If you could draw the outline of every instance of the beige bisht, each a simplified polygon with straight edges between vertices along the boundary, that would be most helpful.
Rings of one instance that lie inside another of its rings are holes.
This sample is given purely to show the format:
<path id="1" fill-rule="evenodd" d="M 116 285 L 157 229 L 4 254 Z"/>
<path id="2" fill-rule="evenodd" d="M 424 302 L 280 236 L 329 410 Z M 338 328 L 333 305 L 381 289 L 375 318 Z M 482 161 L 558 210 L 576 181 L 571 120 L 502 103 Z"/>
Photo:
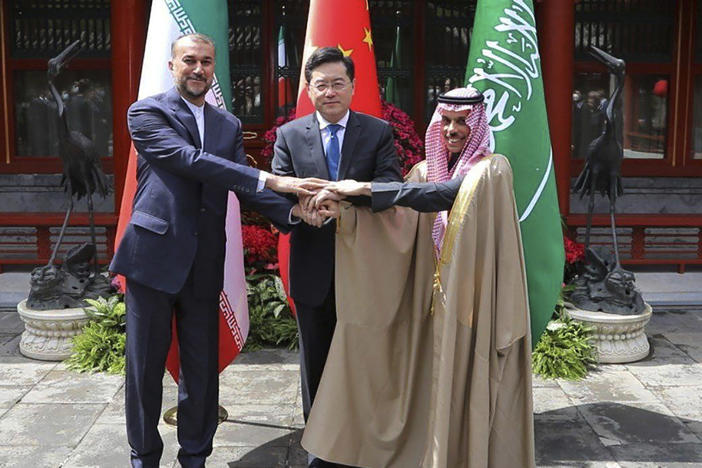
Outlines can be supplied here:
<path id="1" fill-rule="evenodd" d="M 340 218 L 336 244 L 337 325 L 326 365 L 301 444 L 309 451 L 324 459 L 348 465 L 371 468 L 393 468 L 534 467 L 529 321 L 523 258 L 509 163 L 503 156 L 494 155 L 476 164 L 467 174 L 452 209 L 439 260 L 435 260 L 431 231 L 435 216 L 397 207 L 375 215 L 366 208 L 345 207 Z M 426 166 L 420 163 L 407 178 L 425 181 Z"/>

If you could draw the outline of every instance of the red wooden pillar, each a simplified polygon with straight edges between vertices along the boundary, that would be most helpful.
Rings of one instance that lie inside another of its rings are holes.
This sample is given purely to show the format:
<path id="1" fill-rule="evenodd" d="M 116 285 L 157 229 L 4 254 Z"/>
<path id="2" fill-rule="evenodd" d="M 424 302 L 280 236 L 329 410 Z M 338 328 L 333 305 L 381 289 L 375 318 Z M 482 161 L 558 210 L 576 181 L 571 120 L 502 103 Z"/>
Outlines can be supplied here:
<path id="1" fill-rule="evenodd" d="M 113 0 L 111 4 L 112 90 L 113 116 L 113 151 L 115 195 L 114 199 L 115 207 L 114 212 L 118 215 L 120 207 L 131 142 L 129 137 L 126 120 L 126 115 L 129 105 L 137 99 L 139 81 L 147 27 L 145 14 L 146 0 Z"/>
<path id="2" fill-rule="evenodd" d="M 538 8 L 537 27 L 538 31 L 547 110 L 548 115 L 559 203 L 561 214 L 567 215 L 569 211 L 572 111 L 572 100 L 574 65 L 574 2 L 566 0 L 541 0 Z"/>

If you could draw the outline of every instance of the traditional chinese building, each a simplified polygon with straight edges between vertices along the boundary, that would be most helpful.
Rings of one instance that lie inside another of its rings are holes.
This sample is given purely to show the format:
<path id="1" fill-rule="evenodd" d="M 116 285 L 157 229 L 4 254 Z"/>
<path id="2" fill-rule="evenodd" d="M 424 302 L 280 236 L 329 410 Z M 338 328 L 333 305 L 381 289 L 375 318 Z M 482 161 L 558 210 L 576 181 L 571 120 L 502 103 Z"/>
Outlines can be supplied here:
<path id="1" fill-rule="evenodd" d="M 603 110 L 613 88 L 613 79 L 586 52 L 593 44 L 627 61 L 623 98 L 624 196 L 618 202 L 619 243 L 628 264 L 664 264 L 684 266 L 702 262 L 702 0 L 540 0 L 535 6 L 561 213 L 573 233 L 583 230 L 585 203 L 569 193 L 572 179 L 581 171 L 586 145 L 599 133 Z M 114 194 L 97 204 L 102 261 L 106 262 L 111 254 L 129 147 L 125 115 L 128 105 L 136 99 L 150 0 L 1 0 L 0 11 L 0 267 L 13 264 L 39 264 L 48 260 L 51 242 L 63 220 L 67 200 L 59 187 L 61 168 L 57 153 L 57 112 L 47 88 L 46 61 L 76 39 L 82 39 L 83 50 L 56 84 L 67 103 L 69 125 L 92 138 L 101 154 L 105 171 L 114 180 Z M 418 133 L 423 134 L 439 93 L 463 83 L 476 0 L 368 0 L 381 93 L 413 117 Z M 264 144 L 261 137 L 280 115 L 286 114 L 295 99 L 308 9 L 308 0 L 244 1 L 229 1 L 229 45 L 233 111 L 245 124 L 246 151 L 256 158 Z M 85 240 L 86 208 L 80 204 L 66 248 Z M 603 231 L 594 240 L 608 242 L 607 203 L 599 199 L 595 222 Z"/>

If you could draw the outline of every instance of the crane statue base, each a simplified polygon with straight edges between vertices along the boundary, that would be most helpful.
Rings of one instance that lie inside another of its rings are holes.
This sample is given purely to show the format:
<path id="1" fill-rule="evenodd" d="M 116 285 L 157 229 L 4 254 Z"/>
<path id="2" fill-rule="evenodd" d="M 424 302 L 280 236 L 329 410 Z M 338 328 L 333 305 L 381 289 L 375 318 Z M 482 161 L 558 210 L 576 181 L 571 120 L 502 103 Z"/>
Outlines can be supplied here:
<path id="1" fill-rule="evenodd" d="M 570 284 L 575 287 L 569 297 L 570 302 L 581 309 L 623 315 L 637 315 L 643 313 L 645 305 L 640 292 L 635 285 L 635 277 L 633 273 L 620 267 L 616 267 L 616 261 L 614 256 L 606 247 L 590 247 L 585 250 L 585 258 L 583 270 Z"/>
<path id="2" fill-rule="evenodd" d="M 96 254 L 96 247 L 92 244 L 84 244 L 69 250 L 63 263 L 60 267 L 52 264 L 36 268 L 31 272 L 30 283 L 31 287 L 26 307 L 33 310 L 50 310 L 88 307 L 84 299 L 95 299 L 112 295 L 114 291 L 108 278 L 100 274 L 92 274 L 91 262 Z"/>

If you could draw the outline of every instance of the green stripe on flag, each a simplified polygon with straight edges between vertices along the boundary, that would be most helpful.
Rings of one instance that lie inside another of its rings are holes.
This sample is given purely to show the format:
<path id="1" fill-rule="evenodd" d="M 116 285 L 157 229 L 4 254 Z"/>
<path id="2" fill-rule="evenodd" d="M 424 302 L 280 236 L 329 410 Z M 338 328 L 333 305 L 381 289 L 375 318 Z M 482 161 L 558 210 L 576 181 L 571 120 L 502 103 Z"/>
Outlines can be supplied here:
<path id="1" fill-rule="evenodd" d="M 211 89 L 215 94 L 219 106 L 231 111 L 231 87 L 229 63 L 228 30 L 228 9 L 226 0 L 209 0 L 205 2 L 197 0 L 165 0 L 171 15 L 179 26 L 183 34 L 198 32 L 210 36 L 214 41 L 216 46 L 215 81 Z"/>
<path id="2" fill-rule="evenodd" d="M 514 175 L 514 189 L 520 222 L 526 266 L 531 319 L 532 345 L 536 344 L 553 312 L 563 279 L 564 252 L 543 86 L 535 20 L 532 0 L 478 0 L 465 80 L 484 93 L 488 120 L 493 133 L 494 152 L 503 154 L 510 160 Z"/>

